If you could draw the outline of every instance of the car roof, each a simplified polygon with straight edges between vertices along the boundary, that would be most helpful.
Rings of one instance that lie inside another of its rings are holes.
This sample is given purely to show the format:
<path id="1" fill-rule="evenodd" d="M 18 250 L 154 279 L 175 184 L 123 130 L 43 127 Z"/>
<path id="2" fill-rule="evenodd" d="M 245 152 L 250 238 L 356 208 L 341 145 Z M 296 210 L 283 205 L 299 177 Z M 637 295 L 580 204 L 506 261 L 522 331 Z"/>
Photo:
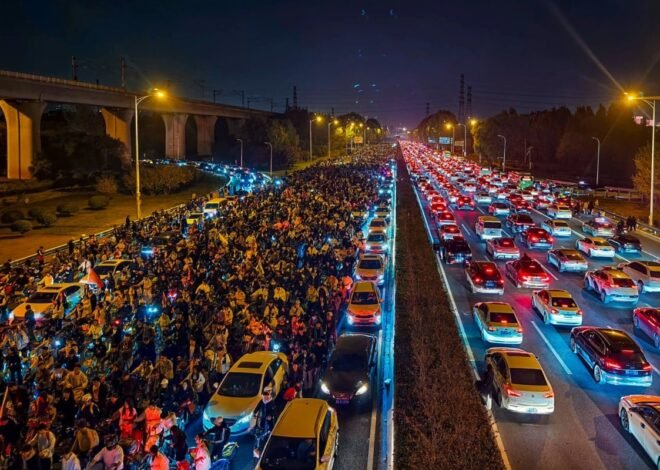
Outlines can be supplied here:
<path id="1" fill-rule="evenodd" d="M 481 303 L 488 307 L 487 308 L 489 312 L 496 313 L 515 313 L 511 305 L 505 302 L 490 301 Z"/>
<path id="2" fill-rule="evenodd" d="M 643 265 L 649 269 L 653 271 L 660 271 L 660 262 L 647 260 L 640 260 L 639 263 Z"/>
<path id="3" fill-rule="evenodd" d="M 106 260 L 101 262 L 96 265 L 98 266 L 116 266 L 123 262 L 129 262 L 132 260 L 122 259 L 115 259 L 111 260 Z"/>
<path id="4" fill-rule="evenodd" d="M 572 295 L 567 291 L 559 289 L 550 289 L 546 290 L 551 297 L 558 298 L 572 298 Z"/>
<path id="5" fill-rule="evenodd" d="M 376 290 L 375 284 L 371 281 L 358 281 L 354 284 L 353 291 L 354 292 L 375 292 Z"/>
<path id="6" fill-rule="evenodd" d="M 496 217 L 492 216 L 480 216 L 479 215 L 478 220 L 485 222 L 497 222 L 501 221 Z"/>
<path id="7" fill-rule="evenodd" d="M 366 351 L 366 347 L 372 344 L 376 339 L 374 336 L 366 334 L 352 333 L 350 334 L 344 334 L 338 337 L 333 354 L 337 353 L 339 351 L 343 353 L 348 352 L 358 353 Z"/>
<path id="8" fill-rule="evenodd" d="M 560 249 L 552 250 L 563 254 L 580 254 L 578 250 L 573 249 L 569 248 L 558 248 Z"/>
<path id="9" fill-rule="evenodd" d="M 629 277 L 626 273 L 618 269 L 609 267 L 605 267 L 601 269 L 601 270 L 611 275 L 612 278 L 624 278 L 628 279 Z"/>
<path id="10" fill-rule="evenodd" d="M 291 401 L 285 408 L 277 422 L 272 432 L 273 436 L 289 437 L 294 438 L 316 438 L 323 419 L 329 407 L 326 401 L 321 399 L 307 398 L 298 398 Z"/>
<path id="11" fill-rule="evenodd" d="M 519 349 L 504 350 L 502 354 L 509 368 L 521 368 L 542 370 L 541 366 L 536 357 L 532 353 Z"/>
<path id="12" fill-rule="evenodd" d="M 50 285 L 42 287 L 38 289 L 37 288 L 37 292 L 44 292 L 57 291 L 73 286 L 80 287 L 82 286 L 78 283 L 54 283 Z"/>
<path id="13" fill-rule="evenodd" d="M 614 329 L 606 328 L 593 328 L 596 330 L 612 345 L 617 345 L 629 347 L 634 345 L 636 347 L 636 343 L 624 331 Z"/>

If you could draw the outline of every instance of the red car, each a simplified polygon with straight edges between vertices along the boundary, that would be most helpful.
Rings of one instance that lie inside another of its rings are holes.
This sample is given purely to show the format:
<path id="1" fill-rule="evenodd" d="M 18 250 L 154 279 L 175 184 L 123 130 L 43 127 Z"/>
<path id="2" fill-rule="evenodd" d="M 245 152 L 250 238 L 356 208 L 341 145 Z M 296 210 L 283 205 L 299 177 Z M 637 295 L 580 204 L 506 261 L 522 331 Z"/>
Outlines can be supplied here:
<path id="1" fill-rule="evenodd" d="M 475 206 L 475 204 L 472 198 L 465 196 L 459 196 L 456 202 L 456 206 L 457 210 L 474 210 Z"/>
<path id="2" fill-rule="evenodd" d="M 539 263 L 526 255 L 518 260 L 506 262 L 506 274 L 518 288 L 525 287 L 545 289 L 549 288 L 550 284 L 550 277 Z"/>
<path id="3" fill-rule="evenodd" d="M 660 308 L 646 307 L 642 308 L 636 308 L 633 312 L 633 323 L 636 332 L 644 332 L 653 342 L 655 348 L 660 349 Z"/>
<path id="4" fill-rule="evenodd" d="M 548 249 L 552 249 L 553 245 L 554 239 L 545 229 L 534 227 L 532 227 L 519 234 L 521 241 L 530 249 L 537 248 Z"/>

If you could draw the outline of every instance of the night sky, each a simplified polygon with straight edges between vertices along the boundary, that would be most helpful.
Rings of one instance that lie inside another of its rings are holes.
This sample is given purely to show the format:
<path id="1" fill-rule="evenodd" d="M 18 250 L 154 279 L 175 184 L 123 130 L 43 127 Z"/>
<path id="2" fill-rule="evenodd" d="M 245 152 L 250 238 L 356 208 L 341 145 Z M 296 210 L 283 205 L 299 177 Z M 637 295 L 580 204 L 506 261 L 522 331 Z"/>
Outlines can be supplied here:
<path id="1" fill-rule="evenodd" d="M 281 110 L 295 83 L 300 104 L 314 111 L 343 113 L 352 110 L 380 119 L 383 124 L 413 126 L 424 116 L 427 101 L 432 111 L 442 108 L 457 112 L 459 75 L 464 72 L 467 84 L 473 87 L 473 116 L 484 117 L 511 106 L 522 112 L 554 106 L 606 103 L 620 95 L 619 87 L 660 94 L 660 0 L 555 0 L 401 1 L 387 0 L 364 2 L 180 0 L 3 0 L 1 7 L 4 19 L 0 34 L 0 69 L 71 78 L 70 56 L 75 55 L 80 63 L 79 80 L 118 86 L 120 82 L 120 56 L 126 57 L 129 67 L 127 74 L 129 89 L 170 81 L 178 94 L 201 99 L 203 79 L 205 99 L 211 99 L 211 89 L 223 89 L 227 94 L 218 100 L 239 105 L 241 99 L 228 93 L 243 88 L 248 96 L 275 98 L 276 110 Z M 252 106 L 268 108 L 264 102 Z"/>

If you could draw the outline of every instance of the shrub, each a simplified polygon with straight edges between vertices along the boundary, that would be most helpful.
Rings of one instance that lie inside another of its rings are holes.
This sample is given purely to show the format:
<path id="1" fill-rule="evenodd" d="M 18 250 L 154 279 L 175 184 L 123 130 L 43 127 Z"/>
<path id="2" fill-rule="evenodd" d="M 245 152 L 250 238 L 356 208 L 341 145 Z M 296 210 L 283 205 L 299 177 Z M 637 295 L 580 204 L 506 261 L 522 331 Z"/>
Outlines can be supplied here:
<path id="1" fill-rule="evenodd" d="M 118 187 L 117 180 L 113 176 L 105 175 L 107 176 L 102 176 L 97 180 L 96 185 L 96 191 L 103 194 L 116 194 L 118 191 Z"/>
<path id="2" fill-rule="evenodd" d="M 195 181 L 200 173 L 195 168 L 172 166 L 159 166 L 155 167 L 142 167 L 140 171 L 141 185 L 141 191 L 145 194 L 169 194 L 181 190 Z M 132 193 L 135 191 L 135 173 L 133 169 L 130 173 L 126 174 L 122 178 L 122 185 L 125 190 Z"/>
<path id="3" fill-rule="evenodd" d="M 33 207 L 28 210 L 28 214 L 32 219 L 36 219 L 42 215 L 46 212 L 44 208 L 40 207 Z"/>
<path id="4" fill-rule="evenodd" d="M 23 234 L 24 234 L 32 230 L 32 223 L 28 220 L 22 219 L 14 221 L 11 225 L 11 228 L 12 232 L 17 232 Z"/>
<path id="5" fill-rule="evenodd" d="M 35 216 L 35 220 L 40 224 L 43 226 L 48 227 L 52 225 L 56 222 L 57 218 L 56 214 L 55 214 L 51 212 L 41 212 Z"/>
<path id="6" fill-rule="evenodd" d="M 3 213 L 0 217 L 1 222 L 6 224 L 10 224 L 18 220 L 24 219 L 25 215 L 23 211 L 18 209 L 12 209 Z"/>
<path id="7" fill-rule="evenodd" d="M 75 203 L 71 202 L 66 202 L 57 206 L 57 213 L 64 216 L 69 216 L 77 212 L 78 212 L 79 208 Z"/>
<path id="8" fill-rule="evenodd" d="M 89 208 L 94 210 L 98 210 L 105 209 L 109 204 L 109 197 L 102 195 L 96 195 L 89 198 L 88 203 Z"/>

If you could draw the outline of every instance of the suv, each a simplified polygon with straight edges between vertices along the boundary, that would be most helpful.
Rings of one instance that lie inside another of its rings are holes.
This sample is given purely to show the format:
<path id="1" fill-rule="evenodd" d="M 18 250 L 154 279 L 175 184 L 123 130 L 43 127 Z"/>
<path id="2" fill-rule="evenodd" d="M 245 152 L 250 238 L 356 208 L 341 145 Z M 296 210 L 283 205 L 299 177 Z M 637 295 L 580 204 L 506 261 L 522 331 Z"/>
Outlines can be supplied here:
<path id="1" fill-rule="evenodd" d="M 499 219 L 493 216 L 479 216 L 475 224 L 475 233 L 479 236 L 481 240 L 485 240 L 494 238 L 498 238 L 502 237 L 502 225 Z"/>
<path id="2" fill-rule="evenodd" d="M 636 261 L 625 264 L 620 264 L 619 268 L 633 280 L 637 285 L 640 293 L 645 292 L 660 292 L 660 262 L 642 260 L 644 261 Z"/>
<path id="3" fill-rule="evenodd" d="M 593 291 L 600 296 L 601 302 L 606 303 L 613 300 L 616 301 L 637 303 L 639 299 L 639 291 L 633 280 L 624 272 L 618 269 L 607 267 L 600 269 L 586 272 L 584 280 L 584 289 Z"/>

